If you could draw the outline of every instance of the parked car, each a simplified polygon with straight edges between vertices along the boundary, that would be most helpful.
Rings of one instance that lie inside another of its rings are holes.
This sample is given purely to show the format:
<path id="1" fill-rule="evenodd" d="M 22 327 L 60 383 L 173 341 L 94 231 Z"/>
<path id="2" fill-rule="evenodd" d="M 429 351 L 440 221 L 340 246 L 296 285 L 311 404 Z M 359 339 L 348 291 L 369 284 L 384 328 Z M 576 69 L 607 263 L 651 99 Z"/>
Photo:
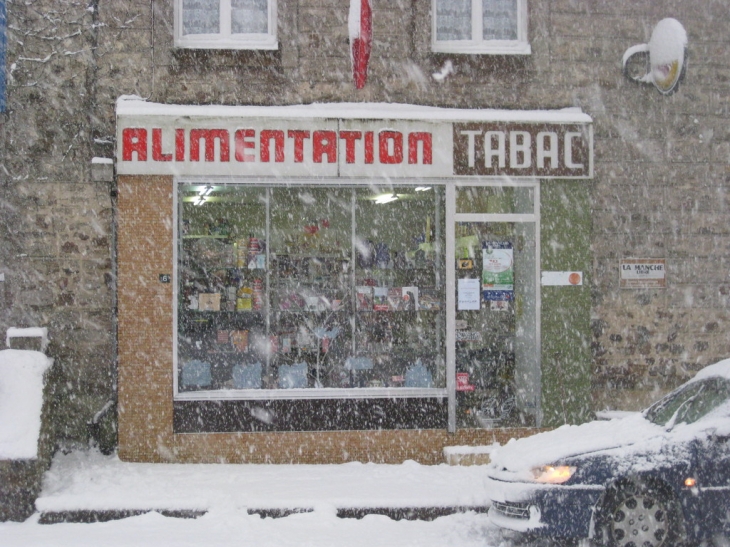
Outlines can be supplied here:
<path id="1" fill-rule="evenodd" d="M 577 426 L 567 426 L 508 443 L 494 452 L 487 472 L 489 492 L 492 502 L 489 512 L 491 522 L 516 534 L 573 541 L 579 545 L 602 545 L 628 547 L 672 547 L 686 543 L 691 545 L 711 538 L 727 537 L 730 532 L 730 358 L 702 370 L 691 380 L 639 413 L 607 421 L 596 421 Z"/>

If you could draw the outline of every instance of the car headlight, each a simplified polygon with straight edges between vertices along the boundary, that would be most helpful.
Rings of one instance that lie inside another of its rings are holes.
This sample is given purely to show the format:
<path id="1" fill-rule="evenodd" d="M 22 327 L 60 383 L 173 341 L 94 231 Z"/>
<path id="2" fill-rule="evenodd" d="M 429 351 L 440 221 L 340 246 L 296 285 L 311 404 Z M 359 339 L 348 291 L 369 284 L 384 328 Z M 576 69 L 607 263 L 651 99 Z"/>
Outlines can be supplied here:
<path id="1" fill-rule="evenodd" d="M 577 468 L 573 466 L 555 466 L 547 465 L 532 469 L 532 473 L 535 481 L 540 483 L 551 484 L 561 484 L 569 480 L 570 478 L 575 472 Z"/>

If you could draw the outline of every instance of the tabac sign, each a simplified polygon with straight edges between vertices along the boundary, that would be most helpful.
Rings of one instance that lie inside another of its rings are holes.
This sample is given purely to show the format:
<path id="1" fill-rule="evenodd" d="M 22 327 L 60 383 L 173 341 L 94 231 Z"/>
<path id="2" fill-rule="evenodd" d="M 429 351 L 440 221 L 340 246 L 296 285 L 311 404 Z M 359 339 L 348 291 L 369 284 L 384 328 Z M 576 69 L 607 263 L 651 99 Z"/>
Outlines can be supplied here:
<path id="1" fill-rule="evenodd" d="M 578 111 L 510 111 L 442 109 L 404 105 L 341 104 L 275 107 L 184 106 L 153 104 L 137 99 L 120 99 L 117 104 L 117 173 L 125 175 L 154 175 L 304 177 L 393 177 L 398 178 L 471 176 L 492 177 L 592 178 L 592 126 L 590 117 Z"/>

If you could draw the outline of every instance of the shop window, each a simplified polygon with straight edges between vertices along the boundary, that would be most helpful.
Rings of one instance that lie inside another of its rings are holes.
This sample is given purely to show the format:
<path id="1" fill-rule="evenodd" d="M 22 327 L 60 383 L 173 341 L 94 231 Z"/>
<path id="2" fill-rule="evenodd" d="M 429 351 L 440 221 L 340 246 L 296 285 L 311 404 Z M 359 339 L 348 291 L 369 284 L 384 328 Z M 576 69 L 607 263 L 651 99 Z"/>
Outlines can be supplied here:
<path id="1" fill-rule="evenodd" d="M 278 46 L 276 30 L 276 0 L 176 0 L 175 26 L 176 46 L 186 48 L 221 49 L 276 49 Z"/>
<path id="2" fill-rule="evenodd" d="M 178 194 L 178 232 L 177 393 L 181 397 L 201 395 L 226 398 L 336 397 L 359 390 L 362 397 L 416 396 L 445 388 L 444 231 L 443 188 L 407 186 L 377 189 L 372 186 L 338 187 L 180 184 Z"/>
<path id="3" fill-rule="evenodd" d="M 432 0 L 433 23 L 432 28 L 432 49 L 436 52 L 485 54 L 530 54 L 531 50 L 527 35 L 527 0 Z"/>

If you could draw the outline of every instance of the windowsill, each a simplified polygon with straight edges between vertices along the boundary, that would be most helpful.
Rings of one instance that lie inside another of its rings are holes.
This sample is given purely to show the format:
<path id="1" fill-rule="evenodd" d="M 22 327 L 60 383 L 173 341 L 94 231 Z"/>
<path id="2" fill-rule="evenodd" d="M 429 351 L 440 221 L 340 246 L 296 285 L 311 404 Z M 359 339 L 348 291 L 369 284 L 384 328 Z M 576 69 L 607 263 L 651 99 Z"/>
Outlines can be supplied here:
<path id="1" fill-rule="evenodd" d="M 531 47 L 529 43 L 520 42 L 499 44 L 479 43 L 455 43 L 436 43 L 432 44 L 432 52 L 437 53 L 465 54 L 478 55 L 531 55 Z"/>
<path id="2" fill-rule="evenodd" d="M 176 40 L 174 46 L 179 49 L 194 49 L 217 50 L 278 50 L 279 46 L 278 40 L 274 37 L 265 37 L 261 39 L 241 40 L 224 39 L 220 38 L 200 39 L 190 39 L 180 38 Z"/>
<path id="3" fill-rule="evenodd" d="M 277 389 L 207 390 L 182 392 L 175 395 L 174 400 L 248 400 L 301 399 L 340 399 L 403 398 L 424 398 L 447 397 L 447 389 L 437 388 L 404 388 L 363 388 Z"/>

